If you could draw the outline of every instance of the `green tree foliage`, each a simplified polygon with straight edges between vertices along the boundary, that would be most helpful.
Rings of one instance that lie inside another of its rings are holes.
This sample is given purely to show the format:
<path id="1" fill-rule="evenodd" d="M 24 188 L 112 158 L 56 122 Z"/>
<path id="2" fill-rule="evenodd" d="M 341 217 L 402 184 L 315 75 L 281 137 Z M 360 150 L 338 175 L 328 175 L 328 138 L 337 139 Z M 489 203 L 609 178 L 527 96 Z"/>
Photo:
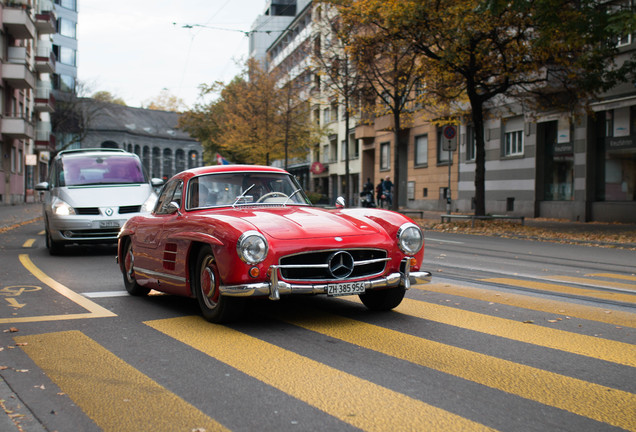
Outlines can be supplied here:
<path id="1" fill-rule="evenodd" d="M 593 99 L 597 94 L 614 86 L 619 82 L 634 80 L 634 58 L 614 62 L 617 52 L 615 41 L 621 36 L 634 30 L 634 10 L 610 7 L 608 3 L 593 0 L 329 0 L 337 5 L 345 20 L 361 24 L 365 32 L 381 31 L 390 32 L 411 46 L 421 58 L 421 78 L 426 84 L 428 95 L 447 108 L 449 99 L 466 100 L 476 137 L 475 215 L 485 215 L 485 160 L 484 117 L 488 109 L 504 100 L 519 99 L 535 110 L 557 109 L 575 112 Z M 388 48 L 384 57 L 390 59 L 392 52 Z"/>

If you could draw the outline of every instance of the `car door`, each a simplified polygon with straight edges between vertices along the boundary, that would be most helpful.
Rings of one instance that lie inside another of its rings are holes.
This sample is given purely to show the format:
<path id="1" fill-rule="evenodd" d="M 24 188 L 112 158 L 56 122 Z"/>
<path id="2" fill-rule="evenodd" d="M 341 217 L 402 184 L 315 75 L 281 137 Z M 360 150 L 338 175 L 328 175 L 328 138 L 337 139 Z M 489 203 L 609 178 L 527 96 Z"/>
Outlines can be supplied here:
<path id="1" fill-rule="evenodd" d="M 166 203 L 162 208 L 159 208 L 157 213 L 161 213 L 156 217 L 161 217 L 161 228 L 156 234 L 156 249 L 155 253 L 158 260 L 153 263 L 157 266 L 155 269 L 162 291 L 182 294 L 185 287 L 186 275 L 185 267 L 186 263 L 186 253 L 189 242 L 177 239 L 179 232 L 183 230 L 186 223 L 186 217 L 180 212 L 174 212 L 169 210 Z M 180 207 L 184 199 L 184 185 L 182 181 L 179 181 L 174 188 L 170 201 L 177 203 Z"/>
<path id="2" fill-rule="evenodd" d="M 162 250 L 159 246 L 162 233 L 165 222 L 175 216 L 170 209 L 169 204 L 177 199 L 179 204 L 183 181 L 180 179 L 174 179 L 166 184 L 159 196 L 156 206 L 152 213 L 144 217 L 137 218 L 138 222 L 135 229 L 134 241 L 133 246 L 135 251 L 136 263 L 136 267 L 143 268 L 148 277 L 150 282 L 157 283 L 163 266 L 163 255 Z"/>

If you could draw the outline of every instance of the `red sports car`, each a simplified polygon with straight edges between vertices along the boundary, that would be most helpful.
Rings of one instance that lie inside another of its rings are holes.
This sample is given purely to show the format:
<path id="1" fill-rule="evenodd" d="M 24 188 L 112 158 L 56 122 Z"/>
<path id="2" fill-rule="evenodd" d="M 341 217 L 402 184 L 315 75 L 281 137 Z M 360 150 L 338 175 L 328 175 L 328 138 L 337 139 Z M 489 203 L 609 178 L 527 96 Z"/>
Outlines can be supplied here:
<path id="1" fill-rule="evenodd" d="M 370 208 L 344 208 L 341 198 L 334 209 L 313 207 L 294 177 L 284 170 L 272 167 L 244 165 L 219 165 L 188 170 L 177 174 L 165 184 L 152 213 L 130 218 L 120 231 L 118 245 L 118 261 L 127 291 L 132 295 L 145 295 L 152 289 L 173 294 L 197 298 L 204 317 L 211 322 L 224 322 L 236 317 L 246 297 L 265 296 L 277 301 L 281 295 L 294 294 L 358 295 L 365 306 L 373 310 L 389 310 L 399 305 L 410 285 L 430 282 L 431 274 L 421 270 L 424 241 L 422 231 L 410 218 L 392 211 Z"/>

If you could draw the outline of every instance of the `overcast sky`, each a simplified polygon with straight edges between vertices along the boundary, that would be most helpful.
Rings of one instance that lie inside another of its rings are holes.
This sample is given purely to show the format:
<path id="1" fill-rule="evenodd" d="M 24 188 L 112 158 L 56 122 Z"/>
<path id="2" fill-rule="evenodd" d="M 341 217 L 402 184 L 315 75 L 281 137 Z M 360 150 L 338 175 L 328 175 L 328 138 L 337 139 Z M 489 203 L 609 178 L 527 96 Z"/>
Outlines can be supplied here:
<path id="1" fill-rule="evenodd" d="M 227 82 L 241 71 L 237 63 L 243 64 L 248 54 L 248 37 L 242 32 L 249 31 L 256 17 L 264 12 L 267 0 L 78 0 L 78 79 L 88 85 L 91 94 L 102 89 L 122 98 L 130 106 L 140 106 L 159 94 L 165 88 L 182 99 L 190 108 L 196 102 L 199 94 L 198 87 L 201 83 Z M 197 25 L 192 28 L 184 28 L 185 25 Z"/>

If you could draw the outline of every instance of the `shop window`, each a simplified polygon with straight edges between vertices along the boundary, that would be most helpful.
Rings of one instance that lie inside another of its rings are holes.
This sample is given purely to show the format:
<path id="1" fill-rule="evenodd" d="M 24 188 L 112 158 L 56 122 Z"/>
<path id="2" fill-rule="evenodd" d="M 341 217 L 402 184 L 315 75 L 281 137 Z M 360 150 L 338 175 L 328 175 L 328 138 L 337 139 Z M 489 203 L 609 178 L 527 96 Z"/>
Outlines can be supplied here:
<path id="1" fill-rule="evenodd" d="M 605 135 L 597 143 L 600 153 L 598 169 L 600 173 L 597 177 L 597 199 L 604 201 L 636 201 L 636 107 L 632 106 L 605 112 Z"/>

